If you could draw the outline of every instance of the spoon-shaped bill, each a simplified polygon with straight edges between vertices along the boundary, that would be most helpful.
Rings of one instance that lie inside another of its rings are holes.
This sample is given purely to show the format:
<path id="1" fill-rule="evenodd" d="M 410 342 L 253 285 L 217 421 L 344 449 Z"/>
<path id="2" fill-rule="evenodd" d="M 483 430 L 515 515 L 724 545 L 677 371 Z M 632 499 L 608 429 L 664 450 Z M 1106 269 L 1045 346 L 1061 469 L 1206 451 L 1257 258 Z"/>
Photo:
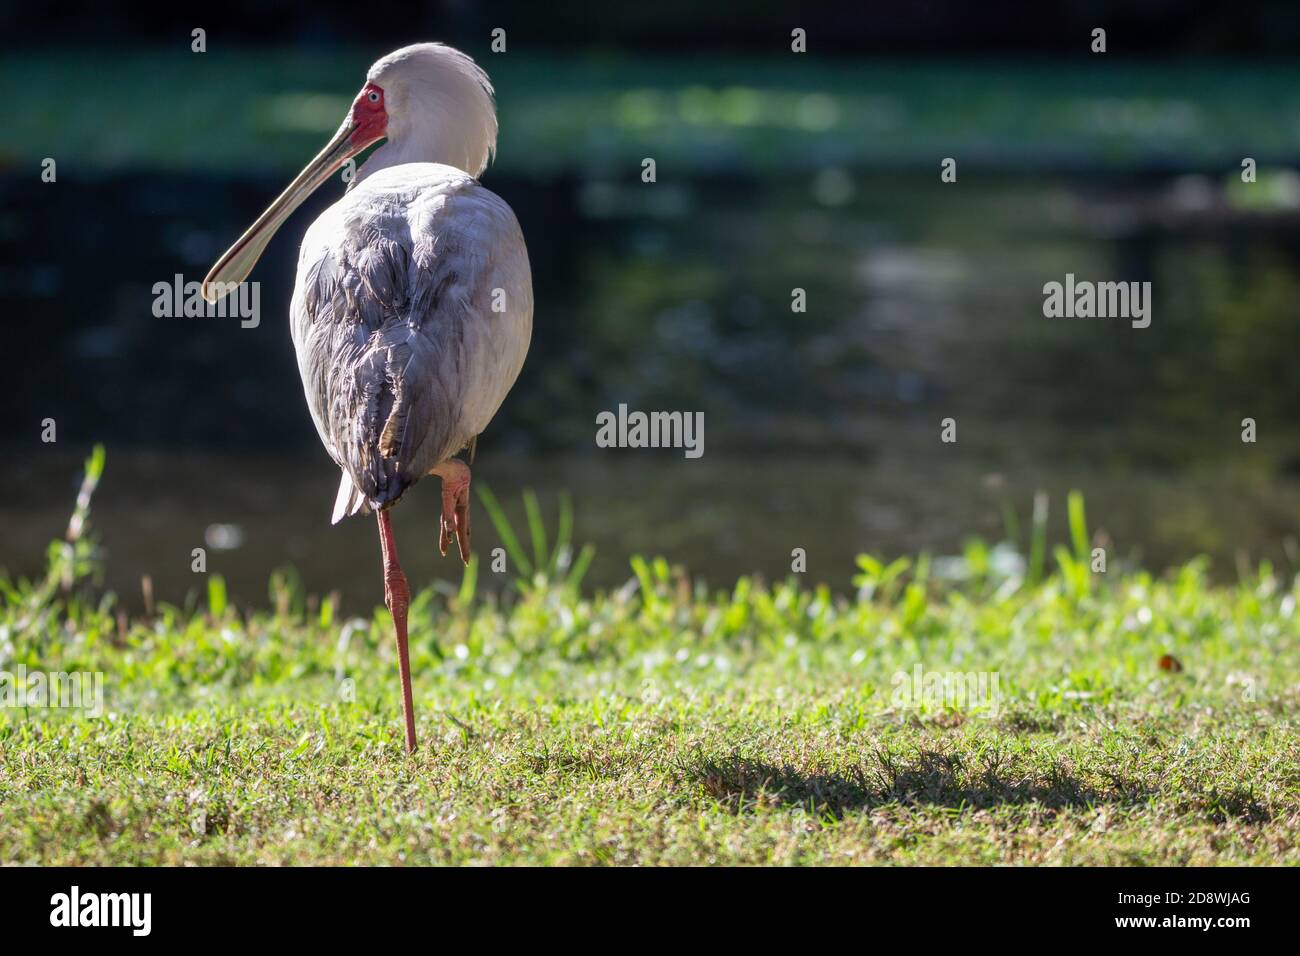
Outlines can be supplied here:
<path id="1" fill-rule="evenodd" d="M 297 176 L 280 195 L 214 265 L 203 282 L 200 293 L 207 302 L 214 303 L 230 292 L 246 279 L 278 229 L 307 197 L 339 169 L 350 158 L 359 153 L 375 140 L 354 142 L 353 135 L 357 127 L 349 118 L 322 150 Z"/>

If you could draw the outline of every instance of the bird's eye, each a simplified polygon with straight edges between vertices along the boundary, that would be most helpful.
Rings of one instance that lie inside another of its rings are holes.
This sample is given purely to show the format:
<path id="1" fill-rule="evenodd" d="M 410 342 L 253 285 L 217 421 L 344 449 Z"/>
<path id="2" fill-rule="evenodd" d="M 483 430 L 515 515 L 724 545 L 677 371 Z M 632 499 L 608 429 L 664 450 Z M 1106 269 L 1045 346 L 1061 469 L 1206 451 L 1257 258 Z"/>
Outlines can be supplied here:
<path id="1" fill-rule="evenodd" d="M 370 102 L 375 103 L 379 102 L 380 98 L 380 94 L 376 91 L 372 91 L 368 94 L 368 98 Z"/>

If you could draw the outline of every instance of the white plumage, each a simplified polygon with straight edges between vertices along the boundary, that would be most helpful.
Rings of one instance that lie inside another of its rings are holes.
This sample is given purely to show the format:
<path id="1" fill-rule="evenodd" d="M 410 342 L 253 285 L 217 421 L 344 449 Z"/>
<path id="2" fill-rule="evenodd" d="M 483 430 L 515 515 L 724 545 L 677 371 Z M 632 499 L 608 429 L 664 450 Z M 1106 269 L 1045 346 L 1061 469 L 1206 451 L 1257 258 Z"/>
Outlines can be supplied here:
<path id="1" fill-rule="evenodd" d="M 522 235 L 509 206 L 465 173 L 442 164 L 408 163 L 374 172 L 318 218 L 304 237 L 291 309 L 291 327 L 308 404 L 323 444 L 343 471 L 334 519 L 395 500 L 414 482 L 461 449 L 485 429 L 520 372 L 530 339 L 532 307 L 531 277 Z M 387 429 L 392 442 L 380 441 Z"/>
<path id="2" fill-rule="evenodd" d="M 305 395 L 320 438 L 342 472 L 332 520 L 367 510 L 377 511 L 385 572 L 385 595 L 397 632 L 408 750 L 416 747 L 405 624 L 410 591 L 398 563 L 388 510 L 414 484 L 429 473 L 441 476 L 443 497 L 439 544 L 444 555 L 454 538 L 465 563 L 470 557 L 469 467 L 454 457 L 485 429 L 519 374 L 530 342 L 533 305 L 530 268 L 522 233 L 508 205 L 476 181 L 495 152 L 498 125 L 488 76 L 467 55 L 438 43 L 407 46 L 376 61 L 336 135 L 216 264 L 203 284 L 204 296 L 213 302 L 246 278 L 274 234 L 309 193 L 326 182 L 352 157 L 383 139 L 349 184 L 346 194 L 314 222 L 303 239 L 291 308 L 291 330 Z"/>

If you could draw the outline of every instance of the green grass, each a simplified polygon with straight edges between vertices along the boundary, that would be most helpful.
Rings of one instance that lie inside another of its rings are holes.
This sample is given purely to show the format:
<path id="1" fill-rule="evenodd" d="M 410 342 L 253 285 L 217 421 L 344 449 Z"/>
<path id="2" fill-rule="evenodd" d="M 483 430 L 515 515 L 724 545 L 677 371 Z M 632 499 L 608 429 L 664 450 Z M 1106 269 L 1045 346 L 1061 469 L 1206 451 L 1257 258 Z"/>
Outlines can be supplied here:
<path id="1" fill-rule="evenodd" d="M 855 596 L 838 596 L 798 579 L 772 584 L 742 578 L 731 590 L 707 592 L 665 561 L 635 559 L 626 587 L 587 595 L 530 527 L 535 571 L 499 596 L 479 594 L 472 580 L 423 590 L 412 607 L 412 653 L 421 750 L 402 753 L 395 659 L 386 611 L 344 621 L 279 577 L 268 611 L 232 608 L 214 579 L 204 608 L 165 607 L 129 620 L 93 583 L 99 558 L 84 513 L 69 541 L 53 546 L 46 580 L 1 582 L 0 659 L 6 668 L 104 672 L 107 713 L 98 719 L 64 711 L 0 709 L 0 863 L 197 864 L 411 863 L 816 864 L 879 863 L 1196 864 L 1300 862 L 1300 755 L 1294 715 L 1300 691 L 1296 610 L 1300 586 L 1261 566 L 1233 588 L 1209 585 L 1201 561 L 1157 580 L 1138 570 L 1088 571 L 1082 499 L 1071 503 L 1072 538 L 1033 586 L 1018 554 L 972 541 L 960 558 L 889 562 L 863 556 Z M 894 674 L 922 671 L 996 672 L 1001 700 L 906 703 L 894 699 Z M 1182 670 L 1160 667 L 1170 654 Z"/>

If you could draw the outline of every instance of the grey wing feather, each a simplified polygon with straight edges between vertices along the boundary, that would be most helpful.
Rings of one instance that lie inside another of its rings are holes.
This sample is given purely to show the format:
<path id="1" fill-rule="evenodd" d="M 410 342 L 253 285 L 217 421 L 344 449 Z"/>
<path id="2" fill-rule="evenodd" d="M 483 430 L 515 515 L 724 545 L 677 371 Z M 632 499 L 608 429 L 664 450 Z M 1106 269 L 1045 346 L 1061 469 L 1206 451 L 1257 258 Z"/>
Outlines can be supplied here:
<path id="1" fill-rule="evenodd" d="M 383 507 L 397 500 L 411 484 L 456 450 L 454 430 L 460 416 L 446 371 L 454 371 L 460 324 L 453 315 L 458 303 L 442 300 L 437 291 L 456 279 L 447 260 L 434 254 L 432 237 L 412 235 L 403 215 L 367 216 L 339 247 L 323 256 L 307 276 L 304 305 L 312 326 L 303 360 L 304 381 L 336 459 L 347 475 L 352 489 L 344 513 Z"/>
<path id="2" fill-rule="evenodd" d="M 387 507 L 434 467 L 465 446 L 485 427 L 519 372 L 531 332 L 531 279 L 521 233 L 507 205 L 468 177 L 441 166 L 369 180 L 367 188 L 351 192 L 312 226 L 304 243 L 293 312 L 294 340 L 309 408 L 325 446 L 343 472 L 333 517 Z M 487 304 L 500 289 L 507 290 L 512 307 L 500 315 Z"/>

